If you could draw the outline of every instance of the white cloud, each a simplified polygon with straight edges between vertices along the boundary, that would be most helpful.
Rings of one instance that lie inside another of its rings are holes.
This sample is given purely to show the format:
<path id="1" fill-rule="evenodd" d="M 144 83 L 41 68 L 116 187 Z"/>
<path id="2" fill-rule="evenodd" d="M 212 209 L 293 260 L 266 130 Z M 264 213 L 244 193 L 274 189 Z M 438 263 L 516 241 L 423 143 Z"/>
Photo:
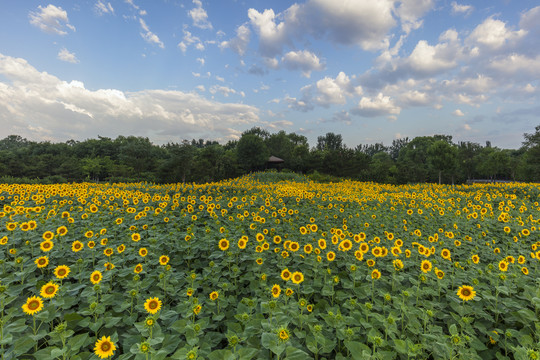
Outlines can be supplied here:
<path id="1" fill-rule="evenodd" d="M 251 32 L 249 28 L 245 25 L 240 25 L 236 30 L 237 36 L 228 41 L 222 41 L 219 48 L 229 48 L 241 56 L 243 56 L 247 49 L 250 39 Z"/>
<path id="2" fill-rule="evenodd" d="M 207 12 L 203 9 L 201 0 L 193 0 L 193 2 L 196 6 L 195 8 L 191 9 L 188 13 L 190 17 L 191 17 L 193 21 L 193 25 L 202 29 L 212 29 L 212 25 L 208 20 L 208 16 Z"/>
<path id="3" fill-rule="evenodd" d="M 183 31 L 184 35 L 183 39 L 178 45 L 178 46 L 184 54 L 185 53 L 189 45 L 194 44 L 195 44 L 196 49 L 200 50 L 204 50 L 204 46 L 201 41 L 198 37 L 194 36 L 188 31 L 184 27 Z"/>
<path id="4" fill-rule="evenodd" d="M 43 31 L 49 33 L 61 35 L 66 35 L 67 33 L 64 29 L 64 26 L 75 32 L 75 27 L 70 24 L 69 23 L 67 12 L 60 7 L 57 7 L 51 4 L 46 7 L 38 6 L 39 11 L 29 13 L 30 23 L 35 26 L 39 28 Z"/>
<path id="5" fill-rule="evenodd" d="M 470 14 L 473 10 L 474 9 L 473 6 L 469 5 L 458 4 L 456 1 L 451 2 L 452 12 L 454 14 L 462 13 L 465 14 Z"/>
<path id="6" fill-rule="evenodd" d="M 223 82 L 226 80 L 224 78 L 219 76 L 215 76 L 216 80 L 221 81 L 219 82 Z"/>
<path id="7" fill-rule="evenodd" d="M 30 139 L 42 140 L 46 137 L 51 140 L 64 141 L 71 138 L 76 139 L 91 138 L 103 133 L 125 135 L 147 136 L 160 143 L 175 139 L 196 137 L 215 138 L 229 138 L 232 134 L 230 129 L 253 124 L 259 121 L 259 111 L 256 107 L 237 103 L 226 103 L 209 100 L 194 92 L 185 93 L 180 91 L 160 90 L 144 90 L 132 92 L 125 92 L 114 89 L 105 89 L 91 90 L 86 88 L 82 82 L 76 81 L 67 82 L 45 72 L 38 71 L 23 59 L 0 55 L 0 76 L 6 81 L 0 81 L 0 138 L 14 133 Z"/>
<path id="8" fill-rule="evenodd" d="M 290 70 L 301 70 L 304 76 L 309 78 L 312 71 L 319 71 L 324 69 L 325 65 L 320 63 L 320 59 L 314 54 L 306 50 L 301 51 L 291 51 L 287 53 L 282 58 L 282 62 L 285 67 Z"/>
<path id="9" fill-rule="evenodd" d="M 106 4 L 100 0 L 95 3 L 94 8 L 95 12 L 100 16 L 101 16 L 105 14 L 114 14 L 114 9 L 109 1 L 107 4 Z"/>
<path id="10" fill-rule="evenodd" d="M 239 94 L 243 97 L 246 95 L 242 92 L 238 92 L 234 89 L 224 86 L 217 85 L 213 85 L 208 91 L 212 94 L 220 93 L 224 96 L 227 97 L 231 94 Z"/>
<path id="11" fill-rule="evenodd" d="M 153 43 L 157 45 L 161 48 L 164 48 L 164 44 L 161 41 L 157 35 L 150 31 L 150 30 L 145 21 L 141 18 L 139 18 L 139 22 L 144 32 L 141 33 L 141 36 L 149 43 Z"/>
<path id="12" fill-rule="evenodd" d="M 406 61 L 413 71 L 423 74 L 434 74 L 451 69 L 457 66 L 457 59 L 461 56 L 462 50 L 460 45 L 458 42 L 458 36 L 456 30 L 449 30 L 444 33 L 439 38 L 441 42 L 434 46 L 428 44 L 428 42 L 424 40 L 420 40 Z"/>
<path id="13" fill-rule="evenodd" d="M 196 86 L 196 89 L 201 92 L 204 92 L 206 90 L 204 86 L 205 85 L 200 85 Z"/>
<path id="14" fill-rule="evenodd" d="M 200 73 L 199 73 L 192 72 L 192 75 L 197 78 L 202 76 L 201 75 Z"/>
<path id="15" fill-rule="evenodd" d="M 495 59 L 490 62 L 489 67 L 498 71 L 499 73 L 509 75 L 536 76 L 540 76 L 540 55 L 535 58 L 531 58 L 521 54 L 514 53 L 503 57 L 500 57 Z"/>
<path id="16" fill-rule="evenodd" d="M 361 86 L 355 86 L 349 77 L 344 72 L 340 72 L 335 78 L 325 77 L 322 79 L 317 81 L 314 85 L 310 85 L 303 88 L 305 101 L 312 101 L 319 105 L 326 107 L 337 104 L 341 105 L 346 104 L 348 98 L 356 96 L 360 96 L 363 92 Z"/>
<path id="17" fill-rule="evenodd" d="M 534 93 L 536 89 L 537 88 L 529 83 L 523 88 L 523 92 L 524 91 L 528 93 Z"/>
<path id="18" fill-rule="evenodd" d="M 408 34 L 413 30 L 418 29 L 422 24 L 422 20 L 419 19 L 434 6 L 434 0 L 410 0 L 408 1 L 402 1 L 400 5 L 396 11 L 400 18 L 402 24 L 402 28 L 405 33 Z"/>
<path id="19" fill-rule="evenodd" d="M 60 60 L 72 63 L 79 63 L 79 60 L 77 59 L 75 54 L 70 52 L 65 48 L 62 48 L 59 52 L 57 56 Z"/>
<path id="20" fill-rule="evenodd" d="M 476 27 L 468 38 L 468 42 L 492 49 L 499 49 L 509 42 L 519 39 L 526 35 L 527 31 L 522 29 L 517 31 L 513 31 L 506 28 L 506 24 L 502 21 L 491 18 L 487 18 L 484 22 Z"/>
<path id="21" fill-rule="evenodd" d="M 204 66 L 205 62 L 205 59 L 203 58 L 198 58 L 195 60 L 201 64 L 201 66 Z"/>
<path id="22" fill-rule="evenodd" d="M 395 104 L 393 100 L 388 96 L 384 96 L 381 92 L 375 97 L 362 97 L 357 107 L 356 107 L 350 111 L 355 114 L 366 117 L 374 117 L 384 115 L 399 115 L 401 111 L 401 108 Z"/>
<path id="23" fill-rule="evenodd" d="M 455 116 L 462 117 L 466 115 L 459 109 L 457 109 L 451 113 Z"/>
<path id="24" fill-rule="evenodd" d="M 292 5 L 281 14 L 275 14 L 273 9 L 266 9 L 262 13 L 252 8 L 248 10 L 248 15 L 251 25 L 259 36 L 259 50 L 262 56 L 271 58 L 282 54 L 284 46 L 292 47 L 293 39 L 302 40 L 309 36 L 319 39 L 326 39 L 338 44 L 357 45 L 363 49 L 371 51 L 388 48 L 388 33 L 397 23 L 393 16 L 394 8 L 394 1 L 390 0 L 345 1 L 323 0 L 310 0 L 305 3 Z M 404 23 L 418 20 L 415 16 L 426 11 L 432 0 L 414 0 L 414 4 L 403 6 Z"/>

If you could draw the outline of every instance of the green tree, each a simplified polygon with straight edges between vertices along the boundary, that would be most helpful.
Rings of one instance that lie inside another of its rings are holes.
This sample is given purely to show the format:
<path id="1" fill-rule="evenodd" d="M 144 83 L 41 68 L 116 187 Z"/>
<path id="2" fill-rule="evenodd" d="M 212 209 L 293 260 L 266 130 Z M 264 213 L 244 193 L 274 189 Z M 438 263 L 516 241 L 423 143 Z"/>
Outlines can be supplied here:
<path id="1" fill-rule="evenodd" d="M 443 140 L 437 140 L 431 144 L 427 150 L 428 157 L 428 161 L 432 168 L 437 171 L 438 175 L 438 183 L 441 184 L 442 178 L 442 173 L 445 172 L 453 174 L 456 167 L 457 151 L 455 147 L 447 142 Z M 454 183 L 452 175 L 452 183 Z"/>
<path id="2" fill-rule="evenodd" d="M 249 172 L 264 169 L 266 163 L 269 157 L 269 153 L 264 141 L 262 138 L 251 133 L 244 133 L 238 142 L 236 149 L 237 153 L 238 162 L 240 166 L 244 171 Z"/>

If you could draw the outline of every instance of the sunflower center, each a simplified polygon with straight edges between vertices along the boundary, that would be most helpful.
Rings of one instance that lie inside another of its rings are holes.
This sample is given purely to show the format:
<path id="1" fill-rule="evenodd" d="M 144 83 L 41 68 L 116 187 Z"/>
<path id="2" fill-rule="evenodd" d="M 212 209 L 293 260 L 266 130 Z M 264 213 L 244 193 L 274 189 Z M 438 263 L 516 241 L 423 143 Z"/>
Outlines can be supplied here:
<path id="1" fill-rule="evenodd" d="M 96 274 L 95 276 L 94 274 L 94 278 L 93 276 L 94 281 L 98 281 L 100 277 L 100 276 Z"/>
<path id="2" fill-rule="evenodd" d="M 58 275 L 60 276 L 64 276 L 66 273 L 67 272 L 63 269 L 61 269 L 58 271 Z"/>
<path id="3" fill-rule="evenodd" d="M 38 309 L 40 304 L 39 301 L 33 300 L 28 304 L 28 308 L 31 310 L 35 310 Z"/>
<path id="4" fill-rule="evenodd" d="M 471 294 L 470 290 L 467 289 L 463 289 L 462 291 L 462 295 L 466 297 L 470 296 Z"/>
<path id="5" fill-rule="evenodd" d="M 105 342 L 101 344 L 101 350 L 104 352 L 106 352 L 110 350 L 111 348 L 111 346 L 109 342 Z"/>
<path id="6" fill-rule="evenodd" d="M 50 286 L 45 289 L 45 293 L 49 294 L 53 294 L 55 291 L 55 287 L 51 286 Z"/>
<path id="7" fill-rule="evenodd" d="M 157 302 L 153 301 L 149 303 L 149 308 L 152 309 L 156 309 L 157 307 Z"/>

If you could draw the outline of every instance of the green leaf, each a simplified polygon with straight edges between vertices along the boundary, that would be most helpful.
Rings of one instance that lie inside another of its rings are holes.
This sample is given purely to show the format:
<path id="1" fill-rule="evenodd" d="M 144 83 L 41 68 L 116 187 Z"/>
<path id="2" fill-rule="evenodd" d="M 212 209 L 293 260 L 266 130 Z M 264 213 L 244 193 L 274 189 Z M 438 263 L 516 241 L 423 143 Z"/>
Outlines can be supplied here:
<path id="1" fill-rule="evenodd" d="M 71 350 L 72 351 L 76 353 L 80 348 L 84 346 L 85 343 L 89 337 L 89 333 L 83 333 L 85 334 L 80 334 L 75 336 L 75 337 L 69 339 L 68 343 L 67 343 Z"/>
<path id="2" fill-rule="evenodd" d="M 406 354 L 408 353 L 408 349 L 407 344 L 405 341 L 398 339 L 393 339 L 396 351 L 402 354 Z"/>
<path id="3" fill-rule="evenodd" d="M 310 356 L 304 351 L 300 349 L 295 348 L 291 346 L 290 346 L 286 348 L 286 355 L 285 359 L 296 360 L 301 360 L 308 359 Z"/>
<path id="4" fill-rule="evenodd" d="M 237 351 L 238 359 L 239 360 L 249 360 L 257 356 L 257 355 L 260 351 L 260 350 L 256 348 L 247 347 L 245 348 L 241 348 Z"/>
<path id="5" fill-rule="evenodd" d="M 450 324 L 449 331 L 451 335 L 458 335 L 458 333 L 457 329 L 456 324 L 452 324 L 451 326 Z"/>
<path id="6" fill-rule="evenodd" d="M 371 352 L 370 348 L 366 345 L 360 342 L 356 341 L 346 341 L 344 342 L 346 347 L 349 351 L 351 356 L 354 360 L 360 360 L 364 359 L 363 352 L 363 351 L 367 351 L 371 353 Z"/>
<path id="7" fill-rule="evenodd" d="M 225 349 L 221 349 L 223 350 L 216 350 L 211 353 L 208 355 L 208 359 L 213 360 L 235 360 L 235 357 L 231 350 Z"/>
<path id="8" fill-rule="evenodd" d="M 19 355 L 26 353 L 26 352 L 36 344 L 36 341 L 32 339 L 32 338 L 28 336 L 24 336 L 17 339 L 14 343 L 14 354 Z"/>

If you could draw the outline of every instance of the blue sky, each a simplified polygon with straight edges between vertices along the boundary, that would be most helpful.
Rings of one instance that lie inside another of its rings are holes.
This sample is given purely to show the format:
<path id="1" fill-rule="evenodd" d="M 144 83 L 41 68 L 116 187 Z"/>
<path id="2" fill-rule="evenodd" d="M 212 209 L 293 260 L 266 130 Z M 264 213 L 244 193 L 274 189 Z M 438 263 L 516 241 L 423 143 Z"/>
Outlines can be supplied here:
<path id="1" fill-rule="evenodd" d="M 82 140 L 99 136 L 137 135 L 147 137 L 156 144 L 202 138 L 225 142 L 239 137 L 243 131 L 257 125 L 273 133 L 281 130 L 305 135 L 313 147 L 317 137 L 328 132 L 340 133 L 348 147 L 379 142 L 390 145 L 393 139 L 438 134 L 452 135 L 455 141 L 491 142 L 501 148 L 520 148 L 524 133 L 531 133 L 540 122 L 540 8 L 537 1 L 355 0 L 260 1 L 206 0 L 149 0 L 21 1 L 11 0 L 0 3 L 0 139 L 13 133 L 37 141 Z"/>

